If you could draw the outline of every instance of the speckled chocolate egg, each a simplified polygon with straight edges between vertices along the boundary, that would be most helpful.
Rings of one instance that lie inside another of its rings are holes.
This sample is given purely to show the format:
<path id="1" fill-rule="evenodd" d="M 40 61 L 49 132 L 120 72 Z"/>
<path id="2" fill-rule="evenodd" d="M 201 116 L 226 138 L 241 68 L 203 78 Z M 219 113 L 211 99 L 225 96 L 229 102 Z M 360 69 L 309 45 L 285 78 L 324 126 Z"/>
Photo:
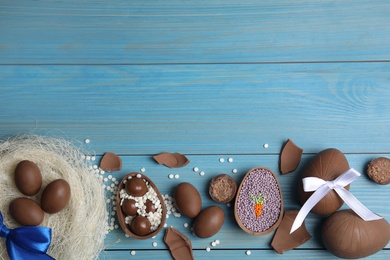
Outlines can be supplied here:
<path id="1" fill-rule="evenodd" d="M 365 221 L 358 216 L 353 210 L 342 210 L 334 213 L 326 219 L 322 227 L 321 235 L 325 247 L 333 254 L 341 258 L 362 258 L 376 253 L 386 246 L 390 240 L 390 224 L 384 219 L 369 221 Z"/>
<path id="2" fill-rule="evenodd" d="M 136 203 L 136 201 L 132 199 L 126 199 L 123 201 L 122 208 L 122 212 L 127 216 L 132 216 L 137 215 L 138 206 L 137 208 Z"/>
<path id="3" fill-rule="evenodd" d="M 142 178 L 133 177 L 127 181 L 125 185 L 125 189 L 127 192 L 129 194 L 133 196 L 138 197 L 143 196 L 147 191 L 148 190 L 146 184 Z"/>
<path id="4" fill-rule="evenodd" d="M 42 183 L 42 176 L 40 170 L 37 165 L 33 162 L 28 160 L 23 160 L 17 164 L 14 174 L 14 178 L 16 186 L 23 194 L 28 196 L 32 196 L 38 193 L 41 187 Z"/>
<path id="5" fill-rule="evenodd" d="M 322 151 L 316 155 L 313 159 L 311 159 L 305 167 L 302 172 L 302 179 L 308 177 L 315 177 L 320 178 L 326 181 L 335 180 L 339 176 L 345 172 L 350 169 L 348 162 L 346 158 L 342 152 L 334 148 L 330 148 Z M 333 189 L 324 197 L 312 208 L 311 212 L 322 215 L 330 214 L 338 210 L 342 205 L 343 201 L 335 191 Z M 299 200 L 303 205 L 307 200 L 314 192 L 304 192 L 303 187 L 302 181 L 299 182 L 298 192 Z M 343 188 L 349 190 L 349 184 Z"/>
<path id="6" fill-rule="evenodd" d="M 68 182 L 63 179 L 57 179 L 48 184 L 42 193 L 41 200 L 41 206 L 44 211 L 48 213 L 56 213 L 60 211 L 65 208 L 68 203 L 70 199 L 71 194 L 71 190 Z"/>
<path id="7" fill-rule="evenodd" d="M 176 203 L 176 205 L 181 214 L 187 217 L 191 218 L 195 218 L 199 213 L 201 209 L 202 205 L 202 203 L 200 195 L 198 191 L 192 184 L 186 182 L 182 182 L 184 183 L 181 183 L 176 187 L 174 196 Z"/>
<path id="8" fill-rule="evenodd" d="M 22 198 L 17 198 L 12 201 L 9 205 L 9 212 L 12 218 L 20 224 L 24 226 L 36 226 L 42 223 L 42 222 L 44 218 L 44 213 L 38 203 L 37 203 L 33 200 L 28 198 L 20 197 Z"/>
<path id="9" fill-rule="evenodd" d="M 144 236 L 149 234 L 151 226 L 151 224 L 147 217 L 140 216 L 136 216 L 131 222 L 130 227 L 131 231 L 135 234 L 139 236 Z"/>
<path id="10" fill-rule="evenodd" d="M 219 231 L 222 226 L 224 222 L 224 212 L 220 207 L 216 206 L 211 206 L 202 210 L 197 216 L 193 225 L 193 230 L 196 236 L 197 236 L 201 238 L 206 238 L 210 237 L 214 235 Z"/>

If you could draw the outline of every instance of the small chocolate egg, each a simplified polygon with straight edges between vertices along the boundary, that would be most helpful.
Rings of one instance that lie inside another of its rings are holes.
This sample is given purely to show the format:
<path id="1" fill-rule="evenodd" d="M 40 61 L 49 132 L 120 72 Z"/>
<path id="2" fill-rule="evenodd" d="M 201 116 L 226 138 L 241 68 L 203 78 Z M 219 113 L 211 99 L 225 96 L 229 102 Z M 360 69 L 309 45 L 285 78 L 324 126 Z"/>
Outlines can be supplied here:
<path id="1" fill-rule="evenodd" d="M 135 234 L 139 236 L 144 236 L 149 234 L 150 230 L 151 224 L 147 217 L 140 216 L 136 216 L 131 222 L 130 227 L 131 231 Z"/>
<path id="2" fill-rule="evenodd" d="M 42 193 L 41 200 L 41 206 L 44 211 L 48 213 L 56 213 L 60 211 L 65 208 L 70 199 L 71 191 L 68 182 L 63 179 L 57 179 L 48 184 Z"/>
<path id="3" fill-rule="evenodd" d="M 17 198 L 12 201 L 9 205 L 9 210 L 11 217 L 15 220 L 20 224 L 24 226 L 36 226 L 42 223 L 42 222 L 44 218 L 44 213 L 38 203 L 37 203 L 33 200 L 28 198 L 20 197 L 22 198 Z"/>
<path id="4" fill-rule="evenodd" d="M 346 158 L 342 152 L 334 148 L 330 148 L 322 151 L 319 153 L 312 159 L 309 162 L 305 167 L 302 172 L 302 179 L 308 177 L 317 177 L 327 181 L 335 180 L 339 176 L 345 172 L 350 169 L 348 162 Z M 343 201 L 335 191 L 333 189 L 327 194 L 312 208 L 311 212 L 316 214 L 325 215 L 333 213 L 339 209 L 342 205 Z M 304 192 L 303 187 L 302 181 L 299 182 L 298 193 L 299 199 L 302 204 L 304 204 L 314 192 Z M 350 185 L 343 187 L 348 190 Z"/>
<path id="5" fill-rule="evenodd" d="M 189 183 L 185 182 L 181 183 L 176 187 L 174 196 L 176 203 L 176 205 L 181 214 L 190 218 L 195 218 L 199 213 L 201 209 L 202 205 L 202 203 L 201 198 L 199 193 L 195 187 Z"/>
<path id="6" fill-rule="evenodd" d="M 342 210 L 334 213 L 326 219 L 322 227 L 321 235 L 325 247 L 333 254 L 341 258 L 361 258 L 369 256 L 376 253 L 386 246 L 390 240 L 390 224 L 384 219 L 365 221 L 358 216 L 353 210 Z"/>
<path id="7" fill-rule="evenodd" d="M 209 206 L 201 211 L 196 218 L 193 225 L 193 230 L 196 236 L 200 237 L 201 238 L 206 238 L 210 237 L 214 235 L 219 231 L 222 226 L 224 222 L 224 212 L 220 207 L 216 206 Z"/>
<path id="8" fill-rule="evenodd" d="M 156 210 L 154 205 L 152 201 L 148 199 L 148 201 L 147 199 L 145 203 L 146 209 L 146 213 L 150 213 L 150 212 L 154 213 Z"/>
<path id="9" fill-rule="evenodd" d="M 145 195 L 145 194 L 148 190 L 146 184 L 142 178 L 133 177 L 127 181 L 125 185 L 125 189 L 127 192 L 129 194 L 133 196 L 138 197 Z"/>
<path id="10" fill-rule="evenodd" d="M 17 164 L 15 169 L 14 178 L 16 186 L 23 194 L 28 196 L 32 196 L 38 193 L 41 187 L 42 183 L 42 176 L 40 170 L 37 165 L 33 162 L 28 160 L 23 160 Z"/>
<path id="11" fill-rule="evenodd" d="M 137 208 L 136 203 L 137 202 L 133 199 L 125 199 L 123 202 L 122 206 L 122 210 L 124 214 L 128 216 L 132 216 L 137 215 L 138 206 Z"/>

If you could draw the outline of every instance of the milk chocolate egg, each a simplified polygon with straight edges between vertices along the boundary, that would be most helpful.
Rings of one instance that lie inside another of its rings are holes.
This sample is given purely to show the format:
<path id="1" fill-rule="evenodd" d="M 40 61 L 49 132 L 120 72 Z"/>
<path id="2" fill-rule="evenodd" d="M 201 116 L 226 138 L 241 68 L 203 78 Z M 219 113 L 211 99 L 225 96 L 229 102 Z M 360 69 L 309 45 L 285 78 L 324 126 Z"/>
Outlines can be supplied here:
<path id="1" fill-rule="evenodd" d="M 137 214 L 138 207 L 136 205 L 136 201 L 133 199 L 125 199 L 123 202 L 122 207 L 122 211 L 125 215 L 130 216 L 138 215 Z"/>
<path id="2" fill-rule="evenodd" d="M 24 226 L 36 226 L 42 223 L 42 222 L 44 218 L 44 213 L 38 203 L 37 203 L 31 199 L 22 197 L 21 198 L 17 198 L 12 201 L 9 205 L 9 210 L 11 217 L 15 220 L 20 224 Z"/>
<path id="3" fill-rule="evenodd" d="M 14 178 L 16 186 L 23 194 L 28 196 L 32 196 L 38 193 L 41 187 L 42 183 L 42 178 L 40 170 L 34 162 L 26 160 L 23 160 L 17 164 L 15 169 Z"/>
<path id="4" fill-rule="evenodd" d="M 176 205 L 181 214 L 190 218 L 192 218 L 196 217 L 199 213 L 201 209 L 202 203 L 201 198 L 199 193 L 195 187 L 189 183 L 185 182 L 181 183 L 176 187 L 174 196 L 176 203 Z"/>
<path id="5" fill-rule="evenodd" d="M 140 216 L 136 216 L 132 221 L 130 225 L 130 228 L 133 233 L 139 236 L 144 236 L 148 234 L 149 234 L 150 230 L 151 224 L 147 217 Z"/>
<path id="6" fill-rule="evenodd" d="M 135 177 L 130 179 L 126 182 L 125 188 L 128 194 L 129 194 L 133 196 L 138 197 L 142 196 L 147 192 L 147 188 L 146 184 L 143 179 Z"/>
<path id="7" fill-rule="evenodd" d="M 358 216 L 353 210 L 342 210 L 334 213 L 326 219 L 322 227 L 321 235 L 324 244 L 327 249 L 335 255 L 341 258 L 362 258 L 374 254 L 386 246 L 390 240 L 390 224 L 384 219 L 369 221 L 365 221 Z"/>
<path id="8" fill-rule="evenodd" d="M 202 210 L 197 216 L 193 225 L 193 230 L 196 236 L 200 237 L 201 238 L 206 238 L 210 237 L 214 235 L 219 231 L 222 226 L 224 222 L 224 213 L 222 209 L 220 207 L 216 206 L 211 206 Z"/>
<path id="9" fill-rule="evenodd" d="M 48 184 L 42 193 L 41 200 L 41 206 L 44 211 L 48 213 L 56 213 L 60 211 L 65 208 L 68 203 L 70 199 L 71 194 L 71 190 L 68 182 L 63 179 L 57 179 Z"/>
<path id="10" fill-rule="evenodd" d="M 330 148 L 322 151 L 313 158 L 308 163 L 304 168 L 302 172 L 302 179 L 308 177 L 317 177 L 322 179 L 326 181 L 335 180 L 339 176 L 345 172 L 350 168 L 348 162 L 346 158 L 342 152 L 334 148 Z M 324 197 L 312 208 L 311 212 L 322 215 L 323 214 L 330 214 L 338 210 L 342 205 L 343 201 L 334 190 L 332 190 Z M 314 192 L 304 192 L 303 187 L 302 181 L 299 182 L 298 192 L 299 200 L 303 205 L 307 200 Z M 349 184 L 343 188 L 349 190 Z"/>

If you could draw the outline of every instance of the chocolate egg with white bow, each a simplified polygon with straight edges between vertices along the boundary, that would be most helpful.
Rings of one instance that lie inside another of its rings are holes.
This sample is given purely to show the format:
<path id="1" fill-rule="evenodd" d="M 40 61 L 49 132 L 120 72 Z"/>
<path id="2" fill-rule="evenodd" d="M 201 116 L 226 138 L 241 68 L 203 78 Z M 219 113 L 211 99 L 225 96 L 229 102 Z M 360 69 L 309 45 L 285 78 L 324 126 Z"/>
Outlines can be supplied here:
<path id="1" fill-rule="evenodd" d="M 302 172 L 302 179 L 308 177 L 316 177 L 321 179 L 325 181 L 330 181 L 334 180 L 349 169 L 349 164 L 345 156 L 342 152 L 338 150 L 333 148 L 328 149 L 324 150 L 319 153 L 307 163 Z M 311 212 L 317 214 L 321 215 L 325 215 L 333 213 L 339 209 L 343 205 L 343 201 L 335 191 L 333 189 L 327 194 L 312 208 Z M 298 196 L 301 203 L 304 204 L 313 193 L 314 192 L 305 192 L 303 188 L 302 180 L 299 183 L 298 192 Z M 343 188 L 349 190 L 349 184 Z"/>

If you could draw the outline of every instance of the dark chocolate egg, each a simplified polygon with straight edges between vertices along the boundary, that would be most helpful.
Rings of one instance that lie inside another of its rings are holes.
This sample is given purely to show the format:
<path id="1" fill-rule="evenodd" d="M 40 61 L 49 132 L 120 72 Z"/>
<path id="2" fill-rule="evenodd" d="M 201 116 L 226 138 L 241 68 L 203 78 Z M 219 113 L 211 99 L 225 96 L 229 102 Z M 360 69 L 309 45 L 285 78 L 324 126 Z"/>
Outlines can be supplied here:
<path id="1" fill-rule="evenodd" d="M 181 214 L 190 218 L 192 218 L 196 217 L 199 213 L 201 209 L 202 205 L 202 203 L 200 195 L 196 188 L 191 184 L 186 182 L 182 182 L 184 183 L 181 183 L 176 187 L 174 196 L 176 203 L 176 205 Z"/>
<path id="2" fill-rule="evenodd" d="M 65 208 L 70 199 L 71 191 L 68 182 L 63 179 L 57 179 L 48 184 L 42 193 L 41 200 L 41 206 L 44 211 L 48 213 L 56 213 L 60 211 Z"/>
<path id="3" fill-rule="evenodd" d="M 148 201 L 147 199 L 145 203 L 146 209 L 146 213 L 155 212 L 156 210 L 154 205 L 152 201 L 148 199 Z"/>
<path id="4" fill-rule="evenodd" d="M 308 177 L 317 177 L 327 181 L 333 180 L 345 172 L 350 168 L 348 162 L 346 158 L 342 152 L 334 148 L 330 148 L 322 151 L 313 158 L 308 163 L 304 168 L 302 172 L 302 179 Z M 330 214 L 338 210 L 342 205 L 343 201 L 334 190 L 332 190 L 324 197 L 312 208 L 311 212 L 323 215 Z M 303 189 L 303 185 L 301 180 L 299 183 L 298 192 L 299 200 L 303 205 L 307 200 L 314 192 L 305 192 Z M 349 184 L 345 187 L 345 189 L 349 190 Z"/>
<path id="5" fill-rule="evenodd" d="M 147 187 L 146 184 L 142 178 L 133 177 L 126 182 L 125 187 L 127 193 L 135 197 L 139 197 L 144 195 L 147 191 Z"/>
<path id="6" fill-rule="evenodd" d="M 202 210 L 197 216 L 193 225 L 193 230 L 196 236 L 200 237 L 201 238 L 206 238 L 210 237 L 214 235 L 219 231 L 222 226 L 224 222 L 224 211 L 218 206 L 211 206 Z"/>
<path id="7" fill-rule="evenodd" d="M 9 210 L 11 217 L 15 220 L 20 224 L 24 226 L 36 226 L 42 223 L 42 222 L 44 218 L 44 213 L 38 203 L 37 203 L 33 200 L 28 198 L 20 197 L 22 198 L 17 198 L 12 201 L 9 205 Z"/>
<path id="8" fill-rule="evenodd" d="M 28 196 L 32 196 L 38 193 L 41 187 L 42 183 L 42 178 L 40 170 L 34 162 L 26 160 L 23 160 L 17 164 L 15 169 L 14 178 L 16 186 L 23 194 Z"/>
<path id="9" fill-rule="evenodd" d="M 150 230 L 151 224 L 147 217 L 140 216 L 136 216 L 131 222 L 130 227 L 131 231 L 135 234 L 139 236 L 144 236 L 148 234 L 149 234 Z"/>
<path id="10" fill-rule="evenodd" d="M 122 207 L 122 211 L 125 215 L 130 216 L 138 215 L 137 214 L 138 207 L 136 205 L 136 201 L 132 199 L 125 199 L 123 202 Z"/>
<path id="11" fill-rule="evenodd" d="M 374 254 L 386 246 L 390 240 L 390 224 L 384 219 L 369 221 L 365 221 L 358 216 L 353 210 L 342 210 L 334 213 L 326 219 L 322 227 L 321 235 L 325 247 L 333 254 L 341 258 L 362 258 Z"/>

